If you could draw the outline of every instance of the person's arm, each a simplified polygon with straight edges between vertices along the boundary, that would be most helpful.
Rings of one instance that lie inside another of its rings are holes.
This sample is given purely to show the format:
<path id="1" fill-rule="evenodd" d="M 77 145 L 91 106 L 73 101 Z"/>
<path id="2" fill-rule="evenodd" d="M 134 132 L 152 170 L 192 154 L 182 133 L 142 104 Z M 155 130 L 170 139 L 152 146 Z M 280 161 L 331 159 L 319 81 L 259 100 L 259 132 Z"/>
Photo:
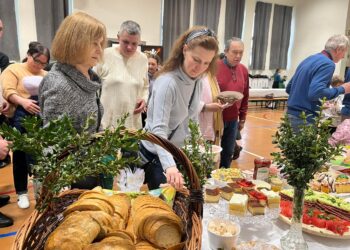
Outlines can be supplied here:
<path id="1" fill-rule="evenodd" d="M 334 72 L 335 66 L 330 64 L 326 64 L 328 65 L 323 65 L 318 69 L 317 69 L 312 78 L 311 81 L 308 93 L 308 98 L 312 101 L 317 101 L 325 97 L 328 100 L 332 99 L 340 95 L 345 93 L 345 89 L 343 85 L 347 85 L 349 84 L 344 84 L 341 86 L 334 88 L 329 88 L 330 81 Z"/>
<path id="2" fill-rule="evenodd" d="M 293 76 L 288 83 L 286 87 L 286 93 L 290 94 L 291 88 L 293 83 L 294 77 L 295 76 Z"/>
<path id="3" fill-rule="evenodd" d="M 146 104 L 147 98 L 148 100 L 149 90 L 149 82 L 146 76 L 144 79 L 143 77 L 143 87 L 142 87 L 140 92 L 141 92 L 140 96 L 137 100 L 134 111 L 134 114 L 137 114 L 141 112 L 145 112 L 147 108 Z"/>
<path id="4" fill-rule="evenodd" d="M 246 72 L 245 75 L 244 89 L 243 94 L 243 98 L 241 102 L 241 105 L 239 109 L 239 122 L 238 126 L 239 130 L 242 130 L 244 126 L 247 114 L 249 97 L 249 81 L 248 72 Z"/>
<path id="5" fill-rule="evenodd" d="M 60 97 L 65 95 L 66 94 L 61 92 L 65 90 L 57 87 L 59 82 L 59 81 L 53 77 L 51 77 L 53 76 L 49 74 L 43 78 L 43 80 L 39 86 L 39 101 L 41 110 L 41 114 L 43 119 L 44 125 L 50 121 L 54 119 L 57 119 L 62 113 L 61 103 L 62 101 Z"/>
<path id="6" fill-rule="evenodd" d="M 0 160 L 1 160 L 5 159 L 8 154 L 9 150 L 8 146 L 8 142 L 5 140 L 0 136 Z"/>
<path id="7" fill-rule="evenodd" d="M 151 100 L 153 101 L 153 113 L 152 126 L 149 131 L 155 134 L 164 138 L 168 138 L 170 117 L 171 111 L 176 99 L 176 95 L 175 88 L 176 83 L 172 79 L 166 78 L 160 78 L 156 80 L 155 85 L 157 86 L 157 90 L 153 93 L 154 95 Z M 181 174 L 178 170 L 175 162 L 172 155 L 162 147 L 155 145 L 156 151 L 166 175 L 168 182 L 176 187 L 182 186 L 183 180 Z"/>
<path id="8" fill-rule="evenodd" d="M 36 114 L 40 112 L 40 108 L 35 100 L 27 99 L 20 96 L 17 90 L 18 84 L 19 84 L 19 80 L 18 78 L 13 71 L 9 68 L 8 69 L 4 71 L 1 75 L 1 82 L 3 90 L 3 95 L 6 100 L 16 105 L 20 105 L 21 106 L 27 111 L 32 114 Z"/>

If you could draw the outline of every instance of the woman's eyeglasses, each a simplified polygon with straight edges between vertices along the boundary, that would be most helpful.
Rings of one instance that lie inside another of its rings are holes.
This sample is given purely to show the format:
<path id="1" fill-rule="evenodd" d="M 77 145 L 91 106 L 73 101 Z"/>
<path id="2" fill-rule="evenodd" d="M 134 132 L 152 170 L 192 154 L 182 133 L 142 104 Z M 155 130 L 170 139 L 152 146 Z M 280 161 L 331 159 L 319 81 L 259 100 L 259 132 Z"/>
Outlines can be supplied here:
<path id="1" fill-rule="evenodd" d="M 38 58 L 34 57 L 33 58 L 34 63 L 38 64 L 36 65 L 42 65 L 40 66 L 45 67 L 49 64 L 46 62 L 44 63 L 39 60 Z"/>

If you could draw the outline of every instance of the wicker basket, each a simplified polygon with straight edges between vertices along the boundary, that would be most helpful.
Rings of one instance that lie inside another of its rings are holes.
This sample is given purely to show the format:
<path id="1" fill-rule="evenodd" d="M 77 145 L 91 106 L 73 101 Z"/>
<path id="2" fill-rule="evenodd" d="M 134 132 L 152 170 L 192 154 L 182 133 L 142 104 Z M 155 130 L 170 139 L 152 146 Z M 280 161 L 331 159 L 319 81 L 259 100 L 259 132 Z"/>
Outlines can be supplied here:
<path id="1" fill-rule="evenodd" d="M 171 153 L 178 162 L 183 165 L 187 175 L 190 181 L 189 192 L 185 193 L 181 192 L 177 192 L 176 194 L 173 208 L 176 213 L 183 221 L 186 226 L 186 231 L 185 240 L 186 242 L 185 249 L 201 249 L 202 226 L 201 221 L 203 206 L 203 196 L 198 177 L 190 161 L 183 152 L 167 140 L 150 133 L 145 133 L 142 139 L 159 145 Z M 49 235 L 60 223 L 63 219 L 63 211 L 72 203 L 77 200 L 78 196 L 85 190 L 70 190 L 64 192 L 59 195 L 59 199 L 52 204 L 53 205 L 42 213 L 35 210 L 19 229 L 13 245 L 13 250 L 32 249 L 44 249 L 45 242 Z M 133 134 L 136 132 L 128 131 Z"/>

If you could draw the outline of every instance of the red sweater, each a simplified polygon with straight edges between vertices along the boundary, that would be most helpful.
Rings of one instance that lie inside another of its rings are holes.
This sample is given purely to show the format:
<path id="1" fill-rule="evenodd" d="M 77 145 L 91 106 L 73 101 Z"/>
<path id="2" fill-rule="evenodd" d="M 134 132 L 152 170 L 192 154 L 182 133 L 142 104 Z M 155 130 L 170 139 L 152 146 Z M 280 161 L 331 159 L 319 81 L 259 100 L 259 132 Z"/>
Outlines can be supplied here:
<path id="1" fill-rule="evenodd" d="M 225 64 L 223 60 L 218 60 L 218 69 L 216 77 L 220 87 L 220 91 L 236 91 L 242 93 L 244 96 L 242 100 L 236 102 L 230 107 L 224 109 L 223 114 L 223 119 L 225 122 L 229 121 L 240 120 L 245 120 L 247 115 L 249 92 L 249 85 L 248 70 L 243 64 L 239 64 L 233 67 L 232 68 Z"/>

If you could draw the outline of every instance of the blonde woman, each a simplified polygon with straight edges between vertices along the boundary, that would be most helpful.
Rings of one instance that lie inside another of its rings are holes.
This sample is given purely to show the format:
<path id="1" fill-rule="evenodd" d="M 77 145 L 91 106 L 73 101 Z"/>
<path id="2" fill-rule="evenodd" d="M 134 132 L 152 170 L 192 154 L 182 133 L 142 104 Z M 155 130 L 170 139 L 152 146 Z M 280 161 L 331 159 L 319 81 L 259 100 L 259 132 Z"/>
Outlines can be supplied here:
<path id="1" fill-rule="evenodd" d="M 48 123 L 50 120 L 55 119 L 62 115 L 68 115 L 73 121 L 73 125 L 77 131 L 81 131 L 88 117 L 92 117 L 96 120 L 96 124 L 91 124 L 88 131 L 92 133 L 99 131 L 101 118 L 103 113 L 103 109 L 100 103 L 98 95 L 101 85 L 96 76 L 91 69 L 101 60 L 106 42 L 106 29 L 103 23 L 88 14 L 81 12 L 77 12 L 65 18 L 59 27 L 52 43 L 52 54 L 57 61 L 49 73 L 43 80 L 39 88 L 39 98 L 44 125 Z M 87 177 L 80 182 L 72 185 L 72 188 L 84 188 L 89 189 L 94 187 L 99 184 L 96 177 Z"/>

